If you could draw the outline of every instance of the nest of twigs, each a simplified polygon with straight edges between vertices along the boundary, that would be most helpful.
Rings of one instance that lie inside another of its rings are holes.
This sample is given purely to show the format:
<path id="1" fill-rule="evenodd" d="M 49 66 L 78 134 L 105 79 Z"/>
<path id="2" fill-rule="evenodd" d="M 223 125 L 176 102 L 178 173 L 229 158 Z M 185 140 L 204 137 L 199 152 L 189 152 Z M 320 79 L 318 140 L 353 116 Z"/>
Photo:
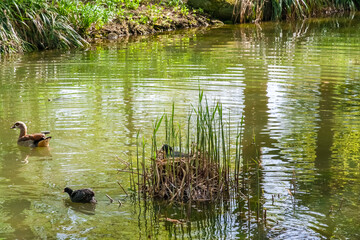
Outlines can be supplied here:
<path id="1" fill-rule="evenodd" d="M 157 152 L 156 159 L 152 159 L 153 164 L 149 169 L 146 175 L 147 180 L 144 183 L 142 187 L 144 193 L 150 197 L 164 199 L 172 201 L 206 201 L 213 200 L 221 196 L 226 189 L 227 184 L 221 176 L 225 175 L 220 170 L 219 163 L 214 163 L 209 161 L 206 155 L 199 152 L 190 155 L 182 154 L 176 157 L 165 153 L 165 151 L 161 150 Z"/>

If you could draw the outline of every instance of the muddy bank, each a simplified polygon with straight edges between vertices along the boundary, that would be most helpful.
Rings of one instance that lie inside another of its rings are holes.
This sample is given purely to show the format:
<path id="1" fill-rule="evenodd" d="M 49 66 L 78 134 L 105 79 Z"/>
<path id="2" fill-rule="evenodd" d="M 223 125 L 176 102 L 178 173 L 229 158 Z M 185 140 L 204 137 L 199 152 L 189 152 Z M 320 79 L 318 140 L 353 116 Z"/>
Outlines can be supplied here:
<path id="1" fill-rule="evenodd" d="M 217 25 L 222 25 L 223 23 L 218 20 L 212 19 L 206 14 L 187 9 L 175 8 L 167 8 L 154 5 L 145 5 L 133 10 L 128 10 L 124 16 L 118 17 L 109 22 L 100 28 L 100 29 L 95 26 L 91 26 L 86 35 L 86 40 L 90 42 L 99 41 L 103 39 L 115 40 L 120 37 L 134 35 L 143 35 L 152 34 L 165 31 L 169 31 L 177 29 L 191 28 L 204 26 Z"/>

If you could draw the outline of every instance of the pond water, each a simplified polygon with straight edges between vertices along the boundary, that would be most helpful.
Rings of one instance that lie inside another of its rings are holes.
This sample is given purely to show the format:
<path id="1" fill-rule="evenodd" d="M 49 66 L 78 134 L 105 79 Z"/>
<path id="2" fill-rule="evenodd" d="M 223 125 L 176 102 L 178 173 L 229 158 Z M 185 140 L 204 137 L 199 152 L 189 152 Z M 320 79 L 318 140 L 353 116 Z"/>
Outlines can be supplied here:
<path id="1" fill-rule="evenodd" d="M 312 20 L 294 23 L 263 23 L 259 25 L 226 25 L 221 27 L 181 31 L 151 36 L 123 39 L 118 42 L 95 45 L 86 50 L 50 51 L 1 58 L 0 84 L 0 238 L 13 239 L 93 239 L 97 238 L 116 239 L 339 239 L 360 239 L 360 30 L 360 15 Z M 150 145 L 153 121 L 170 110 L 175 102 L 176 118 L 180 121 L 187 115 L 191 106 L 197 104 L 199 87 L 203 90 L 209 102 L 222 101 L 225 113 L 231 112 L 230 123 L 236 125 L 244 116 L 243 147 L 243 160 L 248 162 L 257 151 L 261 161 L 259 172 L 255 173 L 248 169 L 247 184 L 252 187 L 246 194 L 252 199 L 261 199 L 261 209 L 266 211 L 266 221 L 258 221 L 256 205 L 234 199 L 221 204 L 201 203 L 171 204 L 155 201 L 138 201 L 126 195 L 117 182 L 129 192 L 129 174 L 116 172 L 124 166 L 119 159 L 126 161 L 136 156 L 136 137 L 138 129 Z M 52 138 L 49 149 L 29 149 L 17 146 L 16 142 L 19 132 L 9 128 L 17 121 L 25 121 L 30 133 L 50 129 Z M 95 191 L 99 203 L 95 206 L 84 204 L 72 204 L 62 191 L 66 185 L 75 189 L 89 187 Z M 106 194 L 123 203 L 110 204 Z M 181 220 L 183 224 L 170 223 L 166 218 Z"/>

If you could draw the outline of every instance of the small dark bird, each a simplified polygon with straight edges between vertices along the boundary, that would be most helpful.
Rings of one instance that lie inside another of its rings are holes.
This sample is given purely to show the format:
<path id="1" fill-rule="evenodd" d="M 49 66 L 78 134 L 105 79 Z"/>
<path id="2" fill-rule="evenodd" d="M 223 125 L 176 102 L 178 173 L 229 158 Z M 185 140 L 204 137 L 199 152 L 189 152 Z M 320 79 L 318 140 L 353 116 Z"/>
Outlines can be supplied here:
<path id="1" fill-rule="evenodd" d="M 177 151 L 173 151 L 173 148 L 170 146 L 166 144 L 164 144 L 161 148 L 160 150 L 165 152 L 167 157 L 171 156 L 172 157 L 187 157 L 190 155 L 183 153 L 181 153 Z"/>
<path id="2" fill-rule="evenodd" d="M 90 189 L 85 189 L 73 190 L 67 187 L 62 191 L 68 193 L 72 202 L 83 203 L 96 203 L 97 201 L 94 196 L 95 196 L 95 193 Z"/>
<path id="3" fill-rule="evenodd" d="M 161 148 L 160 150 L 165 152 L 167 156 L 171 155 L 173 151 L 172 147 L 168 146 L 170 145 L 164 144 Z"/>

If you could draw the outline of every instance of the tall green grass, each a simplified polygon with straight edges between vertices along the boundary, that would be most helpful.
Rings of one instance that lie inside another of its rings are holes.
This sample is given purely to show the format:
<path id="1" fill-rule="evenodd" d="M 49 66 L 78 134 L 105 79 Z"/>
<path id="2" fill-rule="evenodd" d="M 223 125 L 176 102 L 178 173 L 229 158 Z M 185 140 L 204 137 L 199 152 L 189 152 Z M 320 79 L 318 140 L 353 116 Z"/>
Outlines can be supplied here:
<path id="1" fill-rule="evenodd" d="M 46 1 L 48 0 L 4 0 L 0 2 L 0 54 L 5 54 L 19 52 L 27 52 L 35 50 L 78 47 L 83 47 L 88 44 L 84 39 L 90 27 L 100 28 L 106 23 L 116 16 L 123 14 L 124 8 L 129 9 L 134 9 L 138 8 L 140 4 L 140 0 L 92 0 L 88 1 L 72 0 Z"/>
<path id="2" fill-rule="evenodd" d="M 31 51 L 37 49 L 50 49 L 59 48 L 82 47 L 88 43 L 73 29 L 67 18 L 57 12 L 55 8 L 49 5 L 46 1 L 16 0 L 5 0 L 0 2 L 0 53 L 10 53 Z"/>
<path id="3" fill-rule="evenodd" d="M 123 1 L 115 0 L 102 0 L 90 1 L 68 0 L 61 0 L 56 2 L 56 8 L 58 12 L 62 15 L 67 17 L 78 33 L 84 37 L 87 33 L 88 29 L 92 26 L 97 28 L 101 28 L 104 24 L 108 22 L 119 13 L 118 10 L 121 5 Z"/>
<path id="4" fill-rule="evenodd" d="M 55 0 L 2 0 L 0 3 L 0 54 L 4 54 L 18 52 L 27 52 L 39 49 L 50 49 L 59 48 L 82 47 L 88 44 L 84 39 L 93 31 L 99 30 L 106 24 L 116 18 L 125 21 L 127 18 L 129 21 L 133 20 L 134 11 L 138 9 L 142 3 L 144 5 L 152 6 L 156 9 L 155 5 L 162 6 L 179 7 L 183 7 L 184 3 L 180 0 Z M 159 16 L 161 16 L 163 7 L 159 7 Z M 149 18 L 146 16 L 140 15 L 145 19 Z M 145 11 L 144 14 L 153 14 Z M 139 23 L 142 22 L 140 18 Z"/>

